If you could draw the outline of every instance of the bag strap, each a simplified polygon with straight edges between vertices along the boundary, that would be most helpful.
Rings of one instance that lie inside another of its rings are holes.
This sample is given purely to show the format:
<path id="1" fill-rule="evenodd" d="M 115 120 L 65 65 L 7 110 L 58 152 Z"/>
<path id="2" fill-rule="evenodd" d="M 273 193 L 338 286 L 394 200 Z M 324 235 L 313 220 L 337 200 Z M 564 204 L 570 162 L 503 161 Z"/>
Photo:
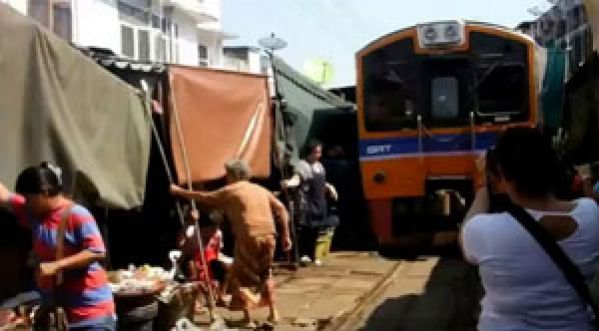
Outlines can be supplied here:
<path id="1" fill-rule="evenodd" d="M 590 290 L 586 281 L 580 270 L 566 254 L 553 237 L 525 210 L 521 207 L 512 204 L 509 208 L 509 212 L 529 233 L 540 245 L 558 267 L 572 287 L 573 287 L 584 304 L 591 308 L 594 315 L 593 322 L 597 329 L 599 329 L 599 311 L 597 306 L 592 297 Z"/>
<path id="2" fill-rule="evenodd" d="M 68 219 L 71 213 L 71 210 L 74 204 L 73 203 L 69 203 L 64 210 L 61 216 L 60 222 L 57 229 L 56 242 L 55 257 L 55 261 L 61 260 L 64 256 L 64 244 L 68 222 Z M 57 287 L 62 284 L 63 280 L 62 272 L 59 272 L 56 276 L 56 285 Z"/>

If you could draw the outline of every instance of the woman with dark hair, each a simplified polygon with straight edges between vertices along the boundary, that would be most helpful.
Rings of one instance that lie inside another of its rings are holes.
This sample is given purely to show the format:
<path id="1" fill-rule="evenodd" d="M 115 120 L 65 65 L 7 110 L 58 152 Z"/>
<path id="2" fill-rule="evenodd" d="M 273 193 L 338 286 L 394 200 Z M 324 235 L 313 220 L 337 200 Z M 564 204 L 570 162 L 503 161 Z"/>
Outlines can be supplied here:
<path id="1" fill-rule="evenodd" d="M 43 163 L 39 166 L 27 168 L 18 176 L 15 193 L 10 192 L 4 185 L 0 184 L 0 204 L 15 214 L 22 226 L 31 230 L 33 237 L 33 251 L 39 262 L 37 273 L 37 283 L 45 304 L 61 306 L 65 310 L 70 330 L 115 330 L 116 326 L 115 310 L 112 293 L 108 283 L 106 274 L 100 263 L 105 256 L 105 247 L 96 223 L 89 211 L 82 206 L 76 204 L 64 196 L 60 169 L 47 163 Z"/>
<path id="2" fill-rule="evenodd" d="M 534 237 L 508 212 L 490 213 L 489 191 L 483 188 L 477 195 L 466 217 L 460 238 L 465 257 L 470 262 L 478 266 L 485 291 L 478 330 L 592 330 L 591 317 L 586 307 L 571 284 L 567 281 L 562 272 Z M 556 198 L 555 192 L 559 169 L 558 158 L 549 141 L 539 130 L 527 128 L 508 129 L 499 140 L 493 152 L 496 163 L 496 183 L 499 189 L 508 195 L 511 203 L 524 209 L 557 243 L 579 269 L 588 282 L 592 279 L 599 262 L 599 209 L 593 200 L 586 198 L 569 201 Z"/>
<path id="3" fill-rule="evenodd" d="M 332 237 L 332 230 L 338 224 L 332 224 L 331 221 L 337 222 L 339 218 L 329 217 L 328 212 L 327 195 L 332 199 L 336 201 L 338 197 L 336 190 L 333 186 L 326 181 L 326 174 L 324 166 L 320 162 L 323 147 L 322 143 L 316 140 L 310 140 L 303 152 L 303 159 L 299 161 L 295 169 L 295 174 L 291 179 L 282 181 L 282 185 L 284 189 L 291 188 L 299 188 L 298 192 L 299 218 L 298 224 L 299 228 L 299 241 L 298 246 L 301 257 L 302 264 L 306 264 L 314 261 L 317 266 L 323 263 L 315 256 L 317 241 L 319 237 L 323 232 Z"/>

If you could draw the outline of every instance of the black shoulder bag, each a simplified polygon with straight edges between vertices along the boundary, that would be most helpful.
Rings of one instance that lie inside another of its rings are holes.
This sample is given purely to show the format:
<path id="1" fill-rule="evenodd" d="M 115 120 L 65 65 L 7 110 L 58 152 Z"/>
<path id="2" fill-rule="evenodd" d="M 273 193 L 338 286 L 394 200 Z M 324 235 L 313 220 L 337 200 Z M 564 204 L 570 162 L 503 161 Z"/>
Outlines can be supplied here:
<path id="1" fill-rule="evenodd" d="M 599 310 L 592 298 L 590 290 L 580 270 L 572 261 L 550 235 L 530 214 L 521 207 L 512 204 L 509 208 L 510 214 L 524 227 L 541 246 L 562 272 L 567 280 L 572 286 L 582 300 L 584 304 L 591 308 L 593 315 L 593 324 L 596 330 L 599 330 Z"/>

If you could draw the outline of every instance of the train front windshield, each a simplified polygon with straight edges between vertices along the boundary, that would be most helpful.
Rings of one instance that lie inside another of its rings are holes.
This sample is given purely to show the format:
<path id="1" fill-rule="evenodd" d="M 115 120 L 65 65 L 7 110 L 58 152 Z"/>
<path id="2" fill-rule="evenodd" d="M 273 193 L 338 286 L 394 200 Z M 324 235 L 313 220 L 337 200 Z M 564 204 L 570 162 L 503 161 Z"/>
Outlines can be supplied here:
<path id="1" fill-rule="evenodd" d="M 362 66 L 362 74 L 364 81 L 364 117 L 366 130 L 373 132 L 417 129 L 417 116 L 421 114 L 424 125 L 432 127 L 457 127 L 469 125 L 471 111 L 475 113 L 477 122 L 506 122 L 526 121 L 530 111 L 529 66 L 527 46 L 518 41 L 486 33 L 470 32 L 470 50 L 439 55 L 429 54 L 416 54 L 414 41 L 410 36 L 364 56 Z"/>

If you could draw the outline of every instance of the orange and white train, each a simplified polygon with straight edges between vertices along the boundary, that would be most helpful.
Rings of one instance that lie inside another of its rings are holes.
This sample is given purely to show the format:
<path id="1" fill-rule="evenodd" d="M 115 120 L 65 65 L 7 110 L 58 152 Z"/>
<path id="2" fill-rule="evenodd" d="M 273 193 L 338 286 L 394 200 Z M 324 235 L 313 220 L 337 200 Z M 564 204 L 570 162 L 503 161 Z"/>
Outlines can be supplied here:
<path id="1" fill-rule="evenodd" d="M 505 27 L 484 23 L 464 21 L 443 21 L 416 25 L 390 34 L 374 41 L 357 53 L 357 94 L 361 169 L 364 191 L 368 202 L 373 229 L 382 248 L 401 244 L 401 238 L 409 238 L 411 234 L 455 228 L 463 214 L 463 207 L 470 202 L 484 175 L 476 168 L 477 159 L 494 144 L 499 134 L 510 126 L 538 126 L 541 120 L 538 97 L 543 74 L 542 51 L 530 37 Z M 437 208 L 448 196 L 457 197 L 458 207 Z"/>

